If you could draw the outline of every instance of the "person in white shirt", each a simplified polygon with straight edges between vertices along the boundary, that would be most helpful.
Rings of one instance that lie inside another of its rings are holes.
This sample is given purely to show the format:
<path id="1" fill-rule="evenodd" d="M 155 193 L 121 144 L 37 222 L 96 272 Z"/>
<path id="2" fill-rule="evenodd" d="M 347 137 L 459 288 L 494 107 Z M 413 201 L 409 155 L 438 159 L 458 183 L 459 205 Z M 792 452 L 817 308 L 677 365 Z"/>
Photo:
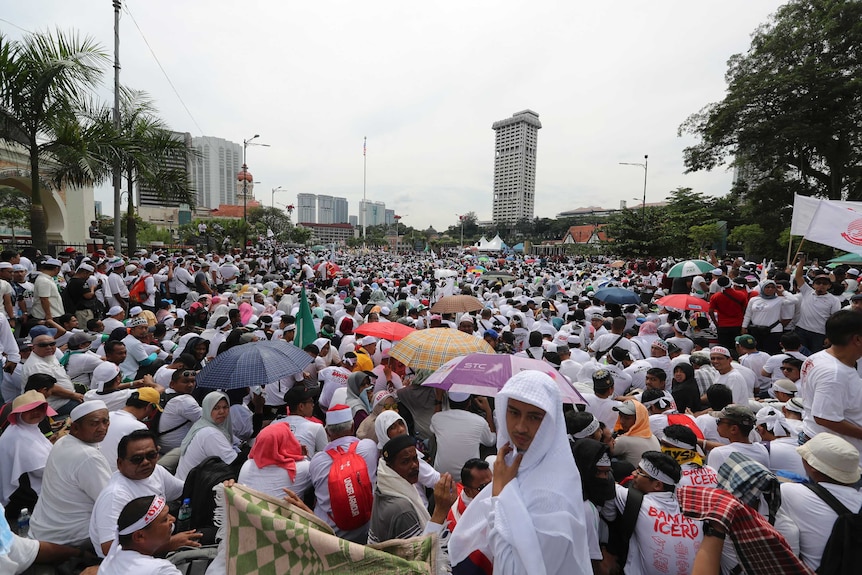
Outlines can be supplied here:
<path id="1" fill-rule="evenodd" d="M 176 477 L 184 481 L 190 472 L 198 465 L 210 457 L 219 457 L 224 463 L 229 465 L 235 461 L 238 455 L 234 447 L 230 414 L 229 398 L 223 392 L 213 391 L 206 396 L 202 403 L 202 414 L 200 419 L 191 426 L 180 447 L 180 457 L 176 473 Z"/>
<path id="2" fill-rule="evenodd" d="M 824 550 L 838 515 L 824 499 L 832 497 L 844 508 L 846 513 L 856 513 L 862 506 L 862 494 L 856 486 L 860 480 L 859 453 L 854 446 L 834 434 L 820 433 L 805 444 L 797 448 L 808 477 L 814 485 L 805 485 L 798 483 L 781 483 L 781 504 L 775 522 L 776 529 L 784 536 L 792 550 L 814 571 L 820 569 Z"/>
<path id="3" fill-rule="evenodd" d="M 624 570 L 627 575 L 649 575 L 666 571 L 669 563 L 680 573 L 692 573 L 695 555 L 702 539 L 702 527 L 700 523 L 683 515 L 675 495 L 675 489 L 681 478 L 681 467 L 671 456 L 657 451 L 645 451 L 633 475 L 632 486 L 644 494 L 630 542 Z M 600 513 L 607 520 L 613 520 L 623 513 L 630 493 L 628 488 L 616 485 L 616 496 L 607 502 Z"/>
<path id="4" fill-rule="evenodd" d="M 170 387 L 165 392 L 164 411 L 160 417 L 157 432 L 159 448 L 163 455 L 179 447 L 192 425 L 199 420 L 202 414 L 202 409 L 191 394 L 195 386 L 196 372 L 191 370 L 177 369 L 171 376 Z"/>
<path id="5" fill-rule="evenodd" d="M 582 394 L 588 403 L 587 411 L 593 414 L 594 417 L 608 428 L 613 430 L 618 420 L 618 413 L 613 409 L 622 405 L 620 401 L 615 400 L 615 393 L 614 380 L 612 376 L 607 370 L 601 369 L 592 373 L 592 380 L 593 394 Z"/>
<path id="6" fill-rule="evenodd" d="M 753 391 L 756 398 L 763 398 L 768 397 L 768 393 L 771 383 L 771 378 L 762 374 L 763 368 L 771 356 L 765 352 L 757 350 L 758 342 L 751 334 L 743 334 L 735 338 L 736 350 L 739 355 L 739 364 L 744 367 L 749 369 L 755 376 L 755 383 Z"/>
<path id="7" fill-rule="evenodd" d="M 452 565 L 460 564 L 477 549 L 494 563 L 494 572 L 507 574 L 537 572 L 540 565 L 548 575 L 585 575 L 593 573 L 587 543 L 587 529 L 580 474 L 573 458 L 567 435 L 559 390 L 551 378 L 544 373 L 529 370 L 518 373 L 508 380 L 496 397 L 496 406 L 500 414 L 497 442 L 499 450 L 495 461 L 492 484 L 481 491 L 466 509 L 449 541 L 449 552 Z"/>
<path id="8" fill-rule="evenodd" d="M 133 573 L 145 573 L 153 575 L 181 575 L 180 571 L 169 560 L 154 557 L 155 553 L 169 544 L 174 526 L 175 518 L 169 513 L 165 498 L 158 495 L 148 495 L 133 500 L 126 504 L 119 515 L 115 529 L 118 534 L 118 541 L 110 546 L 110 550 L 98 571 L 98 575 L 129 575 Z"/>
<path id="9" fill-rule="evenodd" d="M 73 333 L 67 342 L 67 350 L 60 360 L 60 364 L 65 367 L 70 379 L 74 383 L 78 383 L 90 388 L 90 380 L 94 369 L 103 362 L 97 354 L 90 350 L 92 343 L 97 337 L 83 332 Z"/>
<path id="10" fill-rule="evenodd" d="M 801 458 L 797 452 L 798 442 L 797 435 L 792 433 L 792 428 L 788 423 L 779 406 L 770 406 L 762 407 L 756 414 L 756 429 L 769 453 L 770 470 L 774 472 L 783 471 L 788 471 L 804 478 L 806 474 Z"/>
<path id="11" fill-rule="evenodd" d="M 109 412 L 110 424 L 108 432 L 100 445 L 100 449 L 105 457 L 112 471 L 117 471 L 117 460 L 118 446 L 123 437 L 137 430 L 146 430 L 147 426 L 143 421 L 154 416 L 159 409 L 160 393 L 151 387 L 143 387 L 131 393 L 122 409 L 115 411 Z"/>
<path id="12" fill-rule="evenodd" d="M 862 355 L 862 314 L 852 310 L 840 310 L 826 321 L 826 336 L 832 344 L 829 348 L 809 356 L 803 364 L 801 377 L 797 384 L 800 398 L 806 407 L 802 426 L 803 440 L 822 432 L 835 433 L 851 443 L 858 451 L 862 446 L 862 388 L 856 366 Z"/>
<path id="13" fill-rule="evenodd" d="M 442 474 L 446 473 L 457 476 L 467 460 L 479 457 L 480 445 L 493 446 L 496 442 L 495 425 L 491 408 L 486 398 L 463 393 L 448 392 L 449 409 L 435 413 L 431 418 L 431 430 L 436 436 L 437 448 L 434 468 Z M 484 412 L 484 417 L 470 411 L 471 406 Z"/>
<path id="14" fill-rule="evenodd" d="M 285 393 L 284 398 L 289 415 L 278 419 L 273 424 L 286 424 L 300 444 L 304 446 L 307 455 L 310 459 L 318 452 L 324 449 L 328 442 L 325 430 L 322 424 L 307 419 L 313 415 L 314 405 L 314 395 L 303 386 L 295 386 Z"/>
<path id="15" fill-rule="evenodd" d="M 182 495 L 184 484 L 161 465 L 157 465 L 158 453 L 153 433 L 145 429 L 131 432 L 121 438 L 116 450 L 116 459 L 114 463 L 117 469 L 99 495 L 94 505 L 89 527 L 89 536 L 97 555 L 103 558 L 108 552 L 115 535 L 118 516 L 127 502 L 135 498 L 147 495 L 160 495 L 171 501 L 178 499 Z M 181 546 L 199 546 L 198 539 L 202 536 L 192 530 L 173 534 L 169 546 L 172 551 Z"/>
<path id="16" fill-rule="evenodd" d="M 120 305 L 113 305 L 108 310 L 104 319 L 102 320 L 105 334 L 110 334 L 116 329 L 125 327 L 123 321 L 125 317 L 125 311 Z"/>
<path id="17" fill-rule="evenodd" d="M 318 372 L 318 380 L 322 383 L 321 391 L 318 401 L 319 406 L 324 412 L 328 410 L 330 405 L 334 403 L 344 403 L 344 397 L 339 401 L 333 401 L 333 396 L 337 389 L 346 389 L 348 378 L 352 372 L 352 368 L 356 363 L 356 354 L 351 351 L 344 353 L 341 365 L 328 367 Z"/>
<path id="18" fill-rule="evenodd" d="M 710 467 L 718 470 L 731 453 L 740 453 L 761 464 L 766 468 L 770 469 L 769 453 L 764 445 L 751 442 L 749 437 L 755 425 L 756 419 L 754 415 L 747 406 L 731 404 L 718 412 L 714 412 L 713 416 L 716 420 L 719 435 L 728 440 L 729 444 L 716 447 L 710 451 L 707 462 Z"/>
<path id="19" fill-rule="evenodd" d="M 309 470 L 310 463 L 305 454 L 305 450 L 291 430 L 290 426 L 279 422 L 274 422 L 261 430 L 257 437 L 247 460 L 240 469 L 238 482 L 278 499 L 283 498 L 285 487 L 294 492 L 299 498 L 303 498 L 305 493 L 311 485 Z"/>
<path id="20" fill-rule="evenodd" d="M 48 457 L 43 478 L 41 495 L 32 514 L 30 525 L 32 537 L 60 544 L 85 545 L 89 544 L 89 525 L 95 500 L 109 480 L 111 473 L 110 467 L 98 447 L 108 431 L 109 419 L 108 410 L 103 402 L 96 400 L 82 403 L 69 414 L 72 421 L 69 435 L 63 437 L 56 442 Z"/>
<path id="21" fill-rule="evenodd" d="M 29 330 L 32 338 L 33 351 L 24 366 L 22 378 L 25 382 L 32 375 L 36 373 L 43 373 L 53 376 L 57 382 L 48 398 L 49 405 L 61 415 L 67 415 L 79 404 L 84 401 L 84 396 L 74 391 L 74 387 L 65 369 L 60 364 L 55 354 L 56 350 L 56 341 L 53 336 L 56 330 L 47 328 L 43 326 L 36 326 Z"/>
<path id="22" fill-rule="evenodd" d="M 745 379 L 739 371 L 734 369 L 731 363 L 731 353 L 727 348 L 720 346 L 715 346 L 710 349 L 710 361 L 713 367 L 719 374 L 714 383 L 719 383 L 724 385 L 731 389 L 733 397 L 733 402 L 740 405 L 746 405 L 749 399 L 752 397 Z"/>

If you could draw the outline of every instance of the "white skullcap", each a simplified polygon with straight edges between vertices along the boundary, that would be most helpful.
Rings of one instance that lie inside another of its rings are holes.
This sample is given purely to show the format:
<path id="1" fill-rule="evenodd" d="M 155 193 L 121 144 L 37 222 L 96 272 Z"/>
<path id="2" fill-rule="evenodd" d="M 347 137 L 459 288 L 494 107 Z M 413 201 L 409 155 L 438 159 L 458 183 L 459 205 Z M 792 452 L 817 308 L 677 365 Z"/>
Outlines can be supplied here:
<path id="1" fill-rule="evenodd" d="M 107 406 L 103 400 L 89 400 L 82 403 L 71 411 L 70 414 L 72 421 L 76 421 L 94 412 L 102 409 L 107 410 Z"/>

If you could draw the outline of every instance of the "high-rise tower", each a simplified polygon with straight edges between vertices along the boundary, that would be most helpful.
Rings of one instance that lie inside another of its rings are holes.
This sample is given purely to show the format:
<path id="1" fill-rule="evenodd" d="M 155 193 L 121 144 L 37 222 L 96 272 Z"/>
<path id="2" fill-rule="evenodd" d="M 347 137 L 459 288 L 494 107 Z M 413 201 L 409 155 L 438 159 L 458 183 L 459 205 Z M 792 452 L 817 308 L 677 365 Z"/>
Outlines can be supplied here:
<path id="1" fill-rule="evenodd" d="M 538 114 L 528 109 L 514 114 L 511 118 L 495 122 L 492 126 L 496 133 L 495 145 L 493 200 L 492 219 L 495 224 L 502 223 L 512 224 L 523 218 L 534 219 L 534 205 L 537 146 L 537 132 L 542 127 Z"/>

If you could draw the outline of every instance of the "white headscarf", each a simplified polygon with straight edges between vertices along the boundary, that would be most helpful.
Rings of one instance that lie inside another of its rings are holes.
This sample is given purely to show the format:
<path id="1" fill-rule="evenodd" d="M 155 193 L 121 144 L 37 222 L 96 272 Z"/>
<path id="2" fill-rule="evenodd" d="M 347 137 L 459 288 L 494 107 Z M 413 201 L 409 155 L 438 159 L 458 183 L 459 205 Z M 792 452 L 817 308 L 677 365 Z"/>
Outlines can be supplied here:
<path id="1" fill-rule="evenodd" d="M 212 391 L 202 400 L 202 413 L 201 418 L 192 425 L 182 442 L 180 447 L 181 451 L 181 455 L 185 453 L 194 436 L 200 431 L 207 427 L 212 427 L 217 429 L 224 434 L 229 444 L 233 443 L 231 420 L 229 413 L 223 424 L 218 425 L 213 422 L 211 413 L 216 404 L 223 399 L 230 405 L 230 401 L 225 393 L 218 391 Z"/>
<path id="2" fill-rule="evenodd" d="M 496 401 L 500 422 L 497 434 L 498 450 L 510 441 L 505 417 L 509 400 L 515 399 L 543 409 L 545 416 L 529 448 L 524 454 L 516 478 L 493 500 L 490 488 L 483 489 L 461 517 L 449 543 L 450 558 L 453 566 L 460 563 L 474 550 L 482 550 L 494 563 L 494 574 L 530 573 L 537 575 L 555 574 L 578 575 L 592 575 L 588 550 L 580 475 L 571 453 L 566 433 L 560 393 L 554 381 L 547 375 L 537 371 L 523 371 L 512 377 L 497 396 Z M 514 450 L 507 459 L 511 462 L 516 454 Z M 489 524 L 489 517 L 493 517 L 493 525 Z"/>
<path id="3" fill-rule="evenodd" d="M 18 418 L 14 425 L 9 425 L 0 438 L 0 500 L 3 505 L 8 504 L 9 498 L 19 486 L 19 479 L 22 474 L 44 469 L 52 447 L 51 443 L 42 432 L 37 424 L 24 423 L 20 418 L 20 413 L 12 416 Z M 41 477 L 31 477 L 31 486 L 38 495 L 41 489 Z"/>
<path id="4" fill-rule="evenodd" d="M 378 415 L 375 421 L 375 432 L 378 440 L 377 444 L 379 449 L 382 450 L 384 445 L 389 441 L 388 430 L 393 424 L 400 420 L 406 424 L 402 416 L 395 411 L 389 410 L 385 410 Z"/>

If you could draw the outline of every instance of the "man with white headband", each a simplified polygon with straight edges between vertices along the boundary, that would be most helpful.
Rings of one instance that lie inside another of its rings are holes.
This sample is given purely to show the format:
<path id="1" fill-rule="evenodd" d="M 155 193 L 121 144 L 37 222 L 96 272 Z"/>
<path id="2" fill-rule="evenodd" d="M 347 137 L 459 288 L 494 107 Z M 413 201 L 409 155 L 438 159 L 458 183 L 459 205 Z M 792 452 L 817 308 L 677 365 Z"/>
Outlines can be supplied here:
<path id="1" fill-rule="evenodd" d="M 104 438 L 109 426 L 109 414 L 106 404 L 100 400 L 92 400 L 83 403 L 71 411 L 71 433 L 57 441 L 47 459 L 40 497 L 31 518 L 31 534 L 34 538 L 60 544 L 90 547 L 89 534 L 89 525 L 94 503 L 111 476 L 111 469 L 98 445 Z"/>
<path id="2" fill-rule="evenodd" d="M 160 496 L 145 496 L 133 500 L 126 504 L 119 516 L 117 523 L 117 537 L 104 561 L 98 571 L 98 575 L 128 575 L 145 572 L 149 575 L 181 575 L 180 571 L 168 560 L 154 557 L 153 554 L 166 545 L 170 539 L 175 519 L 169 512 L 164 498 Z"/>
<path id="3" fill-rule="evenodd" d="M 496 397 L 500 423 L 497 435 L 498 456 L 495 462 L 492 484 L 481 490 L 462 516 L 449 542 L 450 559 L 453 566 L 465 561 L 477 549 L 494 564 L 494 573 L 568 574 L 576 575 L 593 573 L 587 543 L 587 532 L 580 475 L 569 448 L 559 390 L 549 375 L 536 371 L 523 371 L 512 377 Z"/>
<path id="4" fill-rule="evenodd" d="M 681 466 L 669 455 L 656 451 L 645 451 L 633 475 L 632 487 L 643 495 L 633 532 L 631 536 L 624 571 L 628 575 L 643 575 L 666 572 L 692 573 L 695 555 L 702 539 L 702 523 L 690 520 L 682 514 L 674 492 L 681 477 Z M 601 513 L 606 520 L 614 520 L 624 512 L 628 498 L 633 496 L 627 487 L 616 485 L 616 496 L 605 504 Z"/>
<path id="5" fill-rule="evenodd" d="M 792 428 L 788 423 L 780 407 L 776 405 L 770 405 L 762 408 L 756 413 L 756 430 L 761 437 L 763 443 L 769 445 L 769 469 L 774 472 L 783 471 L 790 471 L 801 477 L 806 476 L 802 460 L 796 449 L 798 445 L 798 436 L 792 432 Z"/>

